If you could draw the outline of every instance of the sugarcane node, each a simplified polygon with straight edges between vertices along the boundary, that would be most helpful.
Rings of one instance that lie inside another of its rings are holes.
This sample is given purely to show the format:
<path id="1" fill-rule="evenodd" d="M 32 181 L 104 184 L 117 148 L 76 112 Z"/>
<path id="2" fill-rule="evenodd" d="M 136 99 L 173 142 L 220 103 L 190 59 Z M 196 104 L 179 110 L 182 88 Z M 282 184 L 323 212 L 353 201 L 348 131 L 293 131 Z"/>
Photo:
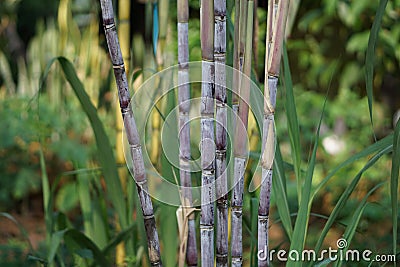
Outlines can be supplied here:
<path id="1" fill-rule="evenodd" d="M 143 219 L 145 220 L 154 219 L 154 215 L 153 214 L 151 215 L 143 215 Z"/>
<path id="2" fill-rule="evenodd" d="M 119 65 L 114 65 L 112 66 L 114 70 L 115 69 L 125 69 L 125 65 L 123 64 L 117 64 Z"/>
<path id="3" fill-rule="evenodd" d="M 114 18 L 103 18 L 103 25 L 106 30 L 107 30 L 117 27 L 115 26 L 115 22 Z"/>
<path id="4" fill-rule="evenodd" d="M 258 215 L 258 221 L 261 223 L 265 223 L 269 221 L 269 216 L 267 215 Z"/>
<path id="5" fill-rule="evenodd" d="M 214 225 L 212 224 L 204 224 L 200 223 L 200 230 L 205 231 L 210 231 L 208 232 L 214 231 Z"/>
<path id="6" fill-rule="evenodd" d="M 147 185 L 147 180 L 142 180 L 144 181 L 136 181 L 137 186 L 138 186 L 142 189 L 146 187 Z"/>

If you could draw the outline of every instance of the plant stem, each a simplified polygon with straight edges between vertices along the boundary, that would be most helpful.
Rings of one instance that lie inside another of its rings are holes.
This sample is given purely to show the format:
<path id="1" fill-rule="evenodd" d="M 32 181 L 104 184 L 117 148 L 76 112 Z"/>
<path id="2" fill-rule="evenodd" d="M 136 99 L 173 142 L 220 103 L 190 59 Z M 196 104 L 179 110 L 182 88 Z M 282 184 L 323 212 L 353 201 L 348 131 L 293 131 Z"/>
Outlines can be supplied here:
<path id="1" fill-rule="evenodd" d="M 232 101 L 232 109 L 236 115 L 238 111 L 239 101 L 239 96 L 238 96 L 240 80 L 239 75 L 243 70 L 244 47 L 246 26 L 247 10 L 247 0 L 235 0 L 235 7 L 234 42 L 233 65 L 233 69 L 239 70 L 239 72 L 235 71 L 233 76 Z M 235 130 L 235 122 L 233 126 Z"/>
<path id="2" fill-rule="evenodd" d="M 189 122 L 190 100 L 189 69 L 189 63 L 188 26 L 189 13 L 188 0 L 178 0 L 178 54 L 178 86 L 179 109 L 179 126 L 180 130 L 179 141 L 180 148 L 179 152 L 180 162 L 180 178 L 183 188 L 182 192 L 183 200 L 182 206 L 185 208 L 193 208 L 191 188 L 192 185 L 191 180 L 190 159 L 191 161 L 190 138 L 190 127 Z M 194 213 L 191 213 L 188 218 L 188 230 L 186 256 L 186 260 L 188 267 L 197 266 L 197 249 L 196 242 L 195 219 Z"/>
<path id="3" fill-rule="evenodd" d="M 217 266 L 228 266 L 228 212 L 227 193 L 228 189 L 227 182 L 226 157 L 227 143 L 227 135 L 226 131 L 227 123 L 227 109 L 226 80 L 225 64 L 226 58 L 226 0 L 214 0 L 214 49 L 215 71 L 215 86 L 216 108 L 216 186 L 217 208 L 216 260 Z"/>
<path id="4" fill-rule="evenodd" d="M 200 108 L 201 116 L 201 154 L 202 176 L 201 203 L 200 233 L 201 235 L 201 256 L 202 266 L 206 267 L 210 267 L 214 266 L 214 203 L 213 203 L 215 192 L 214 183 L 215 177 L 214 158 L 215 154 L 214 139 L 214 100 L 213 96 L 214 86 L 214 72 L 215 74 L 213 48 L 214 40 L 214 19 L 213 0 L 201 0 L 201 35 L 202 67 L 201 104 Z"/>
<path id="5" fill-rule="evenodd" d="M 113 65 L 114 73 L 118 89 L 119 102 L 124 123 L 127 137 L 133 162 L 133 170 L 144 220 L 145 229 L 146 229 L 149 257 L 152 266 L 162 266 L 160 255 L 160 247 L 151 198 L 148 193 L 147 180 L 139 137 L 132 110 L 129 105 L 130 103 L 130 95 L 121 50 L 118 39 L 114 18 L 114 14 L 111 0 L 100 0 L 104 29 L 111 59 Z"/>
<path id="6" fill-rule="evenodd" d="M 250 80 L 252 56 L 253 12 L 253 0 L 247 2 L 247 23 L 246 21 L 245 51 L 243 71 L 247 78 L 242 78 L 240 82 L 240 86 L 239 90 L 240 94 L 238 115 L 242 123 L 236 123 L 234 146 L 234 181 L 235 185 L 232 194 L 232 235 L 231 249 L 232 261 L 232 266 L 242 266 L 243 258 L 242 231 L 242 212 L 243 202 L 244 180 L 244 175 L 248 151 L 247 148 L 247 129 L 250 92 Z"/>
<path id="7" fill-rule="evenodd" d="M 273 165 L 275 146 L 274 112 L 275 112 L 277 86 L 279 74 L 279 70 L 284 33 L 289 2 L 290 1 L 280 0 L 277 9 L 273 0 L 270 0 L 268 4 L 268 15 L 267 26 L 265 75 L 264 96 L 264 115 L 262 140 L 262 180 L 260 192 L 260 196 L 258 216 L 258 251 L 263 250 L 265 257 L 258 257 L 258 267 L 269 266 L 268 232 L 270 200 L 272 181 Z"/>

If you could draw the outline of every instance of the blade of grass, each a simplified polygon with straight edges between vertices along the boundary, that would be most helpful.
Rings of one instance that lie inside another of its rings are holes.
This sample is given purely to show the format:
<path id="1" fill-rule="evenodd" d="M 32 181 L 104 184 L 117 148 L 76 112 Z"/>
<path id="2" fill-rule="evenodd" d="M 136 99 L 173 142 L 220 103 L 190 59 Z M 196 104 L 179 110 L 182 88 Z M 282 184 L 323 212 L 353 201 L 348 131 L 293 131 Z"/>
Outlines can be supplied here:
<path id="1" fill-rule="evenodd" d="M 319 122 L 315 139 L 313 150 L 308 166 L 304 181 L 304 185 L 301 194 L 301 199 L 299 209 L 294 228 L 293 235 L 291 242 L 290 249 L 299 252 L 303 251 L 308 227 L 309 216 L 311 205 L 311 200 L 312 178 L 316 163 L 316 154 L 318 146 L 320 128 L 322 121 L 323 114 L 322 112 Z M 300 266 L 303 264 L 298 261 L 294 261 L 290 257 L 288 262 L 289 266 Z M 324 106 L 323 110 L 325 110 L 326 99 L 325 98 Z"/>
<path id="2" fill-rule="evenodd" d="M 301 158 L 300 143 L 300 132 L 299 128 L 297 111 L 293 91 L 293 87 L 288 56 L 285 41 L 283 47 L 283 59 L 284 79 L 284 83 L 286 91 L 285 104 L 285 108 L 287 116 L 288 128 L 289 135 L 291 147 L 291 154 L 292 158 L 297 182 L 298 202 L 301 202 L 300 194 L 303 183 L 301 176 L 300 169 Z"/>
<path id="3" fill-rule="evenodd" d="M 123 198 L 123 192 L 119 180 L 115 160 L 109 139 L 105 132 L 103 125 L 98 116 L 96 108 L 93 105 L 82 84 L 77 75 L 72 63 L 67 59 L 63 57 L 52 58 L 47 65 L 42 75 L 39 88 L 42 89 L 45 81 L 54 62 L 58 61 L 65 75 L 65 77 L 71 86 L 89 120 L 95 136 L 97 147 L 99 151 L 98 156 L 99 161 L 102 168 L 107 187 L 110 194 L 110 199 L 113 203 L 116 211 L 119 215 L 120 222 L 123 229 L 128 225 L 128 220 L 126 212 L 126 205 Z"/>
<path id="4" fill-rule="evenodd" d="M 274 170 L 272 182 L 272 187 L 279 216 L 282 222 L 282 224 L 290 240 L 292 239 L 293 231 L 292 223 L 290 213 L 288 199 L 287 200 L 286 181 L 284 164 L 278 143 L 275 151 Z"/>
<path id="5" fill-rule="evenodd" d="M 133 235 L 134 231 L 134 230 L 137 226 L 135 221 L 134 223 L 127 228 L 120 232 L 110 240 L 106 246 L 102 249 L 102 253 L 105 255 L 108 255 L 111 251 L 113 249 L 120 243 L 127 240 Z"/>
<path id="6" fill-rule="evenodd" d="M 160 219 L 163 223 L 160 226 L 160 235 L 162 239 L 164 246 L 163 261 L 166 266 L 174 266 L 176 263 L 176 253 L 178 249 L 178 245 L 177 238 L 178 234 L 177 229 L 178 229 L 177 222 L 175 216 L 170 215 L 176 213 L 176 207 L 161 203 L 160 204 L 159 208 L 160 214 Z M 174 181 L 174 177 L 171 164 L 166 155 L 163 148 L 161 151 L 161 172 L 163 177 L 172 183 Z M 173 111 L 176 104 L 175 101 L 175 95 L 173 91 L 167 94 L 166 103 L 164 112 L 167 114 L 171 114 Z M 173 119 L 168 122 L 173 125 L 178 125 L 177 116 L 170 115 Z"/>
<path id="7" fill-rule="evenodd" d="M 384 13 L 388 2 L 388 0 L 381 0 L 379 4 L 371 30 L 369 38 L 368 43 L 366 54 L 366 63 L 365 61 L 366 69 L 365 75 L 366 83 L 366 88 L 368 100 L 369 112 L 370 120 L 373 128 L 373 115 L 372 111 L 373 95 L 373 83 L 374 61 L 374 57 L 376 45 L 378 38 L 379 31 Z"/>
<path id="8" fill-rule="evenodd" d="M 347 242 L 347 246 L 343 248 L 343 254 L 345 254 L 349 247 L 353 238 L 362 215 L 364 210 L 365 210 L 367 203 L 368 205 L 367 200 L 369 196 L 385 183 L 386 182 L 382 182 L 377 185 L 370 190 L 364 197 L 359 204 L 353 214 L 352 218 L 345 231 L 343 235 L 343 237 Z M 339 256 L 339 260 L 336 262 L 335 266 L 341 266 L 343 262 L 341 258 Z"/>
<path id="9" fill-rule="evenodd" d="M 250 214 L 251 232 L 253 237 L 257 236 L 258 226 L 258 207 L 259 203 L 258 202 L 258 198 L 252 197 L 250 203 Z M 258 246 L 257 239 L 255 238 L 251 240 L 251 245 L 250 252 L 251 250 L 250 259 L 250 266 L 256 266 L 257 264 L 257 250 Z"/>
<path id="10" fill-rule="evenodd" d="M 52 263 L 60 245 L 64 237 L 64 235 L 68 229 L 64 229 L 56 232 L 52 234 L 50 242 L 49 253 L 48 251 L 47 261 L 48 263 Z"/>
<path id="11" fill-rule="evenodd" d="M 393 146 L 392 165 L 391 174 L 390 187 L 391 201 L 392 209 L 393 239 L 393 255 L 396 255 L 397 251 L 397 241 L 398 219 L 398 187 L 399 183 L 398 181 L 399 177 L 400 161 L 400 120 L 398 120 L 395 130 L 393 138 Z"/>
<path id="12" fill-rule="evenodd" d="M 30 242 L 29 236 L 26 230 L 20 222 L 16 220 L 17 219 L 10 214 L 5 212 L 0 212 L 0 217 L 3 217 L 8 219 L 14 223 L 18 228 L 24 239 L 26 240 L 29 247 L 29 251 L 32 252 L 34 251 L 32 245 L 31 240 Z"/>
<path id="13" fill-rule="evenodd" d="M 79 196 L 80 206 L 82 212 L 83 222 L 85 233 L 88 237 L 92 239 L 94 234 L 93 224 L 92 217 L 91 201 L 90 196 L 90 183 L 88 175 L 82 174 L 78 174 L 77 185 L 77 192 Z"/>
<path id="14" fill-rule="evenodd" d="M 102 252 L 95 243 L 94 243 L 85 235 L 79 231 L 75 229 L 67 229 L 63 234 L 67 247 L 72 248 L 86 249 L 90 250 L 93 255 L 93 260 L 97 263 L 97 267 L 98 266 L 106 267 L 111 265 Z M 76 249 L 72 249 L 72 251 L 76 253 Z"/>
<path id="15" fill-rule="evenodd" d="M 340 212 L 343 208 L 348 199 L 363 175 L 363 173 L 376 163 L 383 155 L 392 152 L 392 146 L 384 148 L 374 155 L 358 173 L 342 194 L 330 215 L 329 218 L 320 234 L 320 236 L 314 249 L 317 253 L 319 251 L 326 236 L 328 232 L 338 216 Z M 313 262 L 311 262 L 309 266 L 312 266 Z"/>
<path id="16" fill-rule="evenodd" d="M 341 169 L 357 161 L 358 160 L 371 154 L 380 151 L 385 148 L 389 146 L 393 143 L 393 134 L 391 134 L 375 143 L 371 145 L 359 152 L 349 158 L 332 170 L 315 188 L 312 195 L 312 200 L 315 196 L 324 185 Z"/>
<path id="17" fill-rule="evenodd" d="M 43 151 L 41 148 L 39 151 L 41 174 L 42 189 L 43 197 L 44 213 L 46 228 L 46 244 L 49 249 L 50 245 L 50 241 L 53 222 L 52 221 L 51 211 L 50 207 L 51 205 L 51 201 L 50 199 L 53 194 L 50 194 L 50 187 L 48 179 L 44 156 Z"/>
<path id="18" fill-rule="evenodd" d="M 92 201 L 92 221 L 94 233 L 93 237 L 91 239 L 100 249 L 104 248 L 108 242 L 109 238 L 109 231 L 107 213 L 107 205 L 105 200 L 106 198 L 105 194 L 102 194 L 102 189 L 100 186 L 97 190 L 99 193 L 99 195 L 94 195 Z M 120 231 L 118 228 L 115 230 Z"/>

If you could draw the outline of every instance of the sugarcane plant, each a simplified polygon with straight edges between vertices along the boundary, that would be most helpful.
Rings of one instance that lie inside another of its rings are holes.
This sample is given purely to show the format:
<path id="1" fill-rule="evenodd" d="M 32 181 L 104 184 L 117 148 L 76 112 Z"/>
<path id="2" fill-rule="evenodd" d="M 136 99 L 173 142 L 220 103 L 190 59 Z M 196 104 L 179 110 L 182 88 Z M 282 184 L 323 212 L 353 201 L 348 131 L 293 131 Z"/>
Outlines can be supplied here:
<path id="1" fill-rule="evenodd" d="M 119 102 L 132 160 L 133 171 L 138 193 L 140 203 L 143 215 L 147 239 L 148 249 L 150 262 L 152 266 L 162 266 L 160 255 L 160 247 L 151 198 L 148 192 L 147 179 L 140 142 L 140 140 L 132 110 L 130 106 L 130 95 L 128 85 L 127 77 L 118 38 L 114 17 L 114 12 L 111 0 L 100 0 L 102 14 L 103 24 L 110 56 L 113 66 L 114 74 L 118 89 Z"/>
<path id="2" fill-rule="evenodd" d="M 216 120 L 216 131 L 215 135 L 216 147 L 215 157 L 216 161 L 216 187 L 217 209 L 216 253 L 216 262 L 217 266 L 228 266 L 228 202 L 227 193 L 228 189 L 227 180 L 226 157 L 227 145 L 227 105 L 226 82 L 226 69 L 225 65 L 226 59 L 226 0 L 214 0 L 214 49 L 215 71 L 215 76 Z"/>
<path id="3" fill-rule="evenodd" d="M 177 17 L 178 39 L 178 84 L 179 120 L 179 147 L 180 177 L 182 188 L 182 196 L 183 202 L 182 204 L 184 211 L 188 211 L 188 209 L 193 208 L 193 202 L 191 188 L 191 173 L 190 162 L 191 158 L 190 139 L 190 127 L 189 123 L 190 99 L 189 68 L 189 55 L 188 32 L 189 8 L 188 0 L 177 0 L 178 12 Z M 197 266 L 197 249 L 196 242 L 195 219 L 194 213 L 190 213 L 184 212 L 184 216 L 188 216 L 187 230 L 186 249 L 186 262 L 189 267 L 193 266 Z"/>
<path id="4" fill-rule="evenodd" d="M 276 101 L 277 86 L 279 74 L 281 55 L 289 1 L 285 0 L 280 0 L 277 6 L 274 0 L 268 0 L 268 7 L 267 29 L 266 40 L 265 78 L 264 91 L 264 113 L 262 139 L 262 163 L 262 180 L 260 192 L 260 197 L 258 215 L 258 250 L 263 251 L 264 256 L 258 258 L 258 266 L 268 266 L 269 262 L 268 237 L 269 212 L 270 206 L 270 201 L 272 182 L 273 164 L 275 149 L 275 140 L 274 117 Z"/>
<path id="5" fill-rule="evenodd" d="M 166 41 L 168 26 L 168 18 L 169 0 L 160 0 L 156 1 L 149 1 L 148 4 L 153 6 L 153 14 L 149 12 L 145 14 L 147 15 L 151 14 L 153 18 L 153 48 L 154 50 L 157 69 L 158 71 L 162 71 L 164 67 L 165 61 L 164 56 L 165 56 L 164 52 Z M 159 112 L 163 108 L 160 100 L 156 104 L 156 110 L 152 112 L 151 118 L 152 132 L 151 145 L 150 158 L 153 165 L 157 166 L 161 154 L 160 143 L 160 130 L 162 122 L 162 117 Z M 161 79 L 158 84 L 162 86 L 164 81 Z M 158 40 L 157 44 L 154 40 Z M 158 32 L 158 38 L 156 37 Z M 156 10 L 158 11 L 154 12 Z"/>
<path id="6" fill-rule="evenodd" d="M 239 80 L 239 93 L 238 120 L 235 124 L 234 151 L 234 167 L 233 180 L 235 184 L 232 192 L 231 209 L 232 207 L 231 218 L 232 227 L 231 230 L 231 235 L 232 239 L 231 244 L 231 248 L 232 266 L 242 266 L 243 260 L 242 229 L 243 200 L 244 184 L 244 175 L 248 151 L 247 150 L 247 129 L 250 94 L 250 79 L 252 56 L 252 51 L 253 15 L 253 0 L 249 0 L 245 9 L 247 14 L 246 28 L 242 33 L 246 33 L 245 40 L 245 49 L 243 71 L 247 78 L 241 77 Z M 242 17 L 242 9 L 240 15 Z"/>
<path id="7" fill-rule="evenodd" d="M 214 75 L 215 71 L 214 66 L 214 15 L 213 0 L 201 0 L 201 14 L 200 18 L 201 30 L 201 44 L 202 66 L 201 101 L 200 107 L 201 119 L 201 169 L 202 173 L 201 192 L 201 209 L 200 226 L 201 248 L 201 266 L 208 267 L 214 266 L 214 202 L 215 188 L 214 184 L 215 176 L 215 163 L 214 158 L 215 154 L 214 141 L 214 104 L 215 104 L 213 92 L 214 92 Z"/>
<path id="8" fill-rule="evenodd" d="M 240 74 L 243 70 L 244 57 L 245 41 L 245 36 L 247 12 L 247 0 L 235 0 L 235 10 L 234 33 L 234 37 L 233 60 L 233 68 L 238 71 L 233 71 L 232 96 L 232 108 L 235 115 L 238 111 L 239 101 L 239 97 L 238 95 Z M 233 124 L 233 129 L 235 129 L 235 121 Z"/>

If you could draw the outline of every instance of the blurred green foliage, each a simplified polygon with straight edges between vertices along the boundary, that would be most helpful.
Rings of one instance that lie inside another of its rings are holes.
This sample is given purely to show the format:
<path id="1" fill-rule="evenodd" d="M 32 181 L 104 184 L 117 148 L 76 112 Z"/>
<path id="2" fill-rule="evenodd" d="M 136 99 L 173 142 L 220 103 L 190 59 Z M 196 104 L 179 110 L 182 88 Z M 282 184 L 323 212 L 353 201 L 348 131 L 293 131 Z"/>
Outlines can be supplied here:
<path id="1" fill-rule="evenodd" d="M 78 164 L 83 164 L 88 160 L 90 152 L 90 146 L 82 147 L 82 138 L 87 125 L 81 114 L 76 113 L 61 120 L 59 116 L 54 116 L 60 112 L 55 106 L 47 105 L 48 101 L 47 96 L 40 100 L 39 110 L 34 106 L 38 104 L 30 99 L 13 97 L 0 100 L 0 122 L 4 130 L 0 131 L 0 171 L 2 179 L 0 179 L 0 209 L 6 209 L 15 208 L 15 201 L 23 199 L 27 200 L 30 193 L 39 193 L 41 188 L 40 184 L 39 161 L 37 152 L 40 147 L 38 140 L 44 140 L 48 145 L 51 153 L 47 154 L 48 158 L 52 163 L 52 168 L 63 170 L 68 169 L 68 161 L 71 166 L 72 161 Z M 70 114 L 65 109 L 64 114 Z"/>
<path id="2" fill-rule="evenodd" d="M 296 22 L 287 42 L 294 82 L 304 89 L 324 93 L 331 86 L 330 98 L 339 94 L 341 89 L 348 89 L 362 96 L 365 95 L 365 66 L 365 52 L 367 47 L 369 34 L 379 1 L 359 1 L 325 0 L 323 1 L 301 1 Z M 378 100 L 384 100 L 389 112 L 393 113 L 400 105 L 400 96 L 396 89 L 400 83 L 396 73 L 400 72 L 400 45 L 399 41 L 400 33 L 400 26 L 398 22 L 400 15 L 400 2 L 396 0 L 388 3 L 383 19 L 376 51 L 375 64 L 374 91 Z"/>
<path id="3" fill-rule="evenodd" d="M 115 211 L 105 199 L 104 182 L 98 173 L 92 174 L 91 169 L 99 167 L 92 131 L 79 103 L 73 95 L 70 86 L 66 84 L 59 66 L 55 66 L 49 74 L 41 97 L 37 100 L 39 78 L 49 60 L 56 56 L 65 56 L 73 62 L 77 73 L 98 112 L 112 144 L 114 140 L 114 114 L 108 110 L 115 94 L 111 92 L 111 65 L 108 58 L 98 16 L 98 3 L 94 0 L 44 0 L 6 0 L 0 2 L 0 129 L 0 209 L 11 210 L 17 206 L 16 201 L 28 200 L 32 193 L 38 194 L 41 189 L 38 149 L 42 140 L 48 174 L 52 182 L 64 172 L 83 169 L 83 173 L 73 173 L 70 179 L 63 179 L 53 193 L 56 213 L 51 215 L 55 225 L 50 231 L 62 240 L 66 228 L 84 229 L 86 235 L 102 250 L 115 240 L 118 231 L 110 219 Z M 321 127 L 320 148 L 317 152 L 312 184 L 317 184 L 337 165 L 374 142 L 368 112 L 368 106 L 364 88 L 365 52 L 378 1 L 324 0 L 320 1 L 302 0 L 292 30 L 288 35 L 287 45 L 301 134 L 302 172 L 304 176 L 314 138 L 318 119 L 322 111 L 322 105 L 327 95 L 328 101 Z M 375 61 L 374 91 L 377 100 L 374 104 L 374 129 L 380 139 L 392 130 L 392 113 L 399 108 L 400 100 L 399 86 L 400 58 L 400 0 L 389 1 L 380 32 Z M 380 241 L 390 243 L 390 225 L 377 235 L 368 236 L 380 222 L 390 222 L 388 206 L 389 201 L 387 188 L 381 188 L 371 196 L 377 203 L 368 205 L 358 230 L 362 237 L 355 241 L 358 247 L 371 241 L 377 248 Z M 276 116 L 277 131 L 287 174 L 287 190 L 290 212 L 296 212 L 298 207 L 296 191 L 284 103 L 284 91 L 279 92 Z M 390 175 L 390 156 L 384 156 L 367 173 L 365 178 L 339 216 L 334 231 L 341 232 L 364 195 L 378 182 L 387 180 Z M 340 171 L 324 189 L 324 193 L 319 195 L 315 211 L 321 216 L 328 215 L 349 181 L 365 164 L 366 160 L 360 160 Z M 94 258 L 92 253 L 76 244 L 76 240 L 86 242 L 86 236 L 75 237 L 73 232 L 69 237 L 70 249 L 62 243 L 56 261 L 85 264 Z M 199 8 L 199 0 L 190 0 L 189 45 L 190 61 L 201 60 Z M 118 237 L 122 240 L 133 236 L 131 246 L 135 249 L 126 260 L 141 267 L 146 243 L 141 224 L 132 226 L 131 232 Z M 265 29 L 266 11 L 261 6 L 257 11 L 259 26 L 256 76 L 262 85 L 264 77 Z M 133 72 L 147 63 L 154 67 L 153 57 L 143 64 L 146 44 L 143 29 L 135 29 L 133 36 Z M 170 64 L 176 61 L 176 2 L 172 0 L 169 14 L 170 24 L 168 32 L 166 52 L 172 54 Z M 176 239 L 175 231 L 168 229 L 176 226 L 172 216 L 175 208 L 160 206 L 156 214 L 165 223 L 160 234 L 164 240 Z M 249 233 L 253 230 L 250 208 L 257 205 L 246 198 L 245 219 Z M 132 181 L 128 186 L 127 201 L 131 210 L 137 201 Z M 322 223 L 317 224 L 310 229 L 308 242 L 315 243 Z M 136 3 L 135 20 L 145 20 L 144 3 Z M 128 214 L 140 222 L 140 215 L 130 210 Z M 331 140 L 338 150 L 332 152 L 328 147 Z M 111 247 L 105 254 L 108 259 L 113 258 Z M 68 2 L 64 10 L 58 5 L 60 1 Z M 76 213 L 76 207 L 82 208 L 82 215 Z M 16 39 L 9 39 L 10 33 L 15 34 Z M 168 261 L 173 262 L 174 256 L 169 255 Z M 176 247 L 170 246 L 167 251 L 173 251 Z M 67 15 L 60 21 L 60 13 Z M 74 214 L 69 221 L 67 214 Z M 19 45 L 11 40 L 19 40 Z"/>

